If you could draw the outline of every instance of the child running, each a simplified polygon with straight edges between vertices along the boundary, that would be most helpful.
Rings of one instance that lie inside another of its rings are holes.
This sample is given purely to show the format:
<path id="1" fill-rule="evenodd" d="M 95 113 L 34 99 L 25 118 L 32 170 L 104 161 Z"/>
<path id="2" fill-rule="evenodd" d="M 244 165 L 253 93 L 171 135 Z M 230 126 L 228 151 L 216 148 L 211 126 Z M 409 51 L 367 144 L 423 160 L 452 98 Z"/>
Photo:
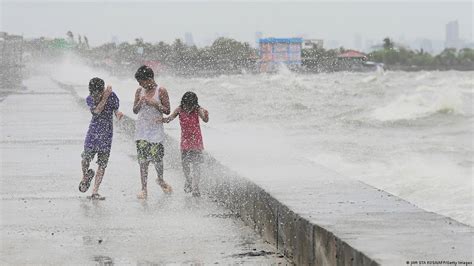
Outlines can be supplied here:
<path id="1" fill-rule="evenodd" d="M 112 143 L 113 131 L 113 113 L 120 120 L 124 114 L 118 111 L 119 105 L 119 100 L 116 94 L 112 91 L 112 87 L 108 86 L 104 91 L 105 84 L 102 79 L 95 77 L 90 80 L 89 85 L 89 91 L 90 95 L 86 98 L 86 102 L 91 112 L 92 116 L 84 143 L 84 150 L 81 155 L 82 159 L 81 165 L 82 167 L 83 177 L 79 185 L 79 190 L 83 193 L 87 191 L 94 176 L 94 171 L 89 169 L 90 163 L 96 154 L 98 167 L 95 177 L 95 184 L 90 198 L 95 200 L 100 199 L 106 199 L 99 195 L 98 191 L 104 175 L 108 162 Z"/>
<path id="2" fill-rule="evenodd" d="M 203 143 L 199 120 L 199 116 L 206 124 L 209 120 L 209 114 L 207 110 L 199 106 L 197 95 L 193 92 L 186 92 L 183 96 L 179 107 L 175 109 L 173 113 L 168 118 L 158 118 L 157 123 L 168 123 L 179 116 L 181 131 L 181 154 L 183 171 L 185 176 L 185 182 L 184 191 L 189 194 L 191 191 L 193 196 L 198 197 L 200 196 L 199 184 L 201 171 L 200 166 L 202 162 L 202 152 L 204 148 Z M 191 179 L 191 172 L 192 171 L 193 176 Z"/>
<path id="3" fill-rule="evenodd" d="M 164 148 L 163 143 L 165 136 L 163 124 L 157 124 L 155 120 L 170 112 L 169 97 L 166 88 L 157 85 L 154 79 L 154 75 L 153 71 L 150 67 L 143 65 L 136 72 L 135 77 L 140 86 L 136 91 L 133 108 L 133 112 L 138 115 L 135 127 L 135 136 L 137 151 L 137 155 L 140 169 L 141 183 L 142 188 L 137 197 L 140 199 L 147 199 L 147 188 L 148 170 L 150 162 L 154 164 L 157 175 L 156 183 L 162 188 L 163 192 L 168 193 L 172 193 L 172 187 L 163 180 L 164 169 L 163 164 Z"/>

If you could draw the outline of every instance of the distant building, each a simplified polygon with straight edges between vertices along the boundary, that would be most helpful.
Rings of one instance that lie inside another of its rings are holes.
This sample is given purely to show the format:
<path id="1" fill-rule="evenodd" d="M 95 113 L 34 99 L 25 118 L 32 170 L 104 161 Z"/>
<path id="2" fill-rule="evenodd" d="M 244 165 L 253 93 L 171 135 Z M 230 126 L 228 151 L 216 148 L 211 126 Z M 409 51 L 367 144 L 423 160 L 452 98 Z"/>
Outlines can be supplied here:
<path id="1" fill-rule="evenodd" d="M 259 54 L 260 58 L 259 63 L 259 70 L 262 72 L 272 72 L 277 70 L 280 65 L 285 65 L 289 68 L 296 68 L 301 66 L 301 52 L 302 48 L 303 40 L 302 38 L 264 38 L 259 40 Z"/>
<path id="2" fill-rule="evenodd" d="M 120 43 L 119 40 L 118 36 L 114 35 L 113 35 L 111 39 L 111 42 L 117 45 Z"/>
<path id="3" fill-rule="evenodd" d="M 188 32 L 186 32 L 185 35 L 184 40 L 186 45 L 188 46 L 192 46 L 194 45 L 194 41 L 192 33 Z"/>
<path id="4" fill-rule="evenodd" d="M 413 48 L 418 49 L 422 48 L 423 50 L 432 54 L 437 54 L 441 52 L 445 49 L 445 42 L 444 40 L 428 39 L 421 39 L 419 43 L 416 44 L 418 45 Z M 433 50 L 429 51 L 429 47 L 431 44 L 432 49 Z"/>
<path id="5" fill-rule="evenodd" d="M 420 49 L 423 49 L 424 52 L 433 53 L 434 49 L 433 51 L 433 45 L 431 40 L 427 39 L 422 39 L 420 45 Z"/>
<path id="6" fill-rule="evenodd" d="M 459 26 L 458 21 L 452 21 L 447 24 L 446 25 L 446 33 L 445 48 L 454 48 L 459 49 L 461 45 L 459 44 L 461 44 L 459 36 Z"/>
<path id="7" fill-rule="evenodd" d="M 337 55 L 337 62 L 334 66 L 334 70 L 345 71 L 373 71 L 378 69 L 383 68 L 383 64 L 370 61 L 368 61 L 368 56 L 364 53 L 359 51 L 353 50 L 347 50 Z"/>
<path id="8" fill-rule="evenodd" d="M 255 44 L 256 46 L 254 47 L 259 47 L 259 40 L 263 38 L 263 33 L 261 32 L 255 32 Z"/>
<path id="9" fill-rule="evenodd" d="M 310 49 L 314 47 L 319 48 L 323 48 L 324 41 L 321 39 L 304 39 L 303 42 L 303 49 Z"/>
<path id="10" fill-rule="evenodd" d="M 356 59 L 365 60 L 367 59 L 367 55 L 361 52 L 354 50 L 346 50 L 345 52 L 338 55 L 337 57 L 341 59 Z"/>

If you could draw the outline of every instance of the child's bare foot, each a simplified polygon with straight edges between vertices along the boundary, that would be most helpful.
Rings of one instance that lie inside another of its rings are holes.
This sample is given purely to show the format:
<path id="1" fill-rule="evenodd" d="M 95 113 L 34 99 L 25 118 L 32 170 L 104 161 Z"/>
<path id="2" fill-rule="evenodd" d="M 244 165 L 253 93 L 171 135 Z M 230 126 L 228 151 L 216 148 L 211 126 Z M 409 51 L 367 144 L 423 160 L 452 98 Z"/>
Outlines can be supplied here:
<path id="1" fill-rule="evenodd" d="M 139 192 L 137 196 L 138 199 L 147 199 L 147 192 L 143 190 Z"/>
<path id="2" fill-rule="evenodd" d="M 156 183 L 162 188 L 163 192 L 169 194 L 170 192 L 171 194 L 173 190 L 171 186 L 164 181 L 165 180 L 156 179 Z"/>

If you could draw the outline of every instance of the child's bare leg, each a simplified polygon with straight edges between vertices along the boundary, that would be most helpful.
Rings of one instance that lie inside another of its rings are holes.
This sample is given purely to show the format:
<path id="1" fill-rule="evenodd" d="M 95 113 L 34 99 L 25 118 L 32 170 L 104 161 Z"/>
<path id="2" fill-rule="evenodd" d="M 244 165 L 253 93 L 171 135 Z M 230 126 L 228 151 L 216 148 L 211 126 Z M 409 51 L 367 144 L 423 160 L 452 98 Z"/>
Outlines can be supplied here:
<path id="1" fill-rule="evenodd" d="M 82 159 L 81 164 L 83 175 L 83 179 L 85 182 L 88 178 L 87 177 L 87 172 L 89 168 L 90 164 L 90 160 L 84 159 Z"/>
<path id="2" fill-rule="evenodd" d="M 191 183 L 192 185 L 192 180 L 190 174 L 190 161 L 187 155 L 183 153 L 182 156 L 182 167 L 185 179 L 185 183 L 184 190 L 186 193 L 191 192 L 192 188 Z"/>
<path id="3" fill-rule="evenodd" d="M 94 188 L 92 194 L 98 194 L 99 187 L 102 181 L 105 171 L 105 167 L 101 166 L 99 166 L 97 172 L 95 176 L 95 181 Z"/>
<path id="4" fill-rule="evenodd" d="M 201 174 L 201 166 L 200 162 L 199 162 L 195 160 L 195 161 L 192 162 L 193 167 L 193 171 L 192 186 L 193 195 L 199 196 L 200 194 L 199 186 Z"/>
<path id="5" fill-rule="evenodd" d="M 147 197 L 147 185 L 148 171 L 149 161 L 144 161 L 146 162 L 139 162 L 140 168 L 140 173 L 141 179 L 142 189 L 138 195 L 137 194 L 137 198 L 142 199 L 146 199 Z"/>
<path id="6" fill-rule="evenodd" d="M 157 178 L 159 182 L 164 182 L 163 176 L 164 168 L 163 164 L 163 160 L 159 160 L 161 161 L 154 162 L 154 166 L 157 173 Z"/>
<path id="7" fill-rule="evenodd" d="M 156 181 L 157 183 L 162 189 L 165 193 L 171 193 L 172 191 L 172 187 L 164 181 L 163 175 L 164 169 L 163 161 L 161 158 L 161 160 L 154 162 L 155 169 L 157 173 L 157 179 Z"/>
<path id="8" fill-rule="evenodd" d="M 147 162 L 141 162 L 140 165 L 140 173 L 141 177 L 142 191 L 146 193 L 147 191 L 147 183 L 148 173 L 149 161 L 145 161 Z"/>

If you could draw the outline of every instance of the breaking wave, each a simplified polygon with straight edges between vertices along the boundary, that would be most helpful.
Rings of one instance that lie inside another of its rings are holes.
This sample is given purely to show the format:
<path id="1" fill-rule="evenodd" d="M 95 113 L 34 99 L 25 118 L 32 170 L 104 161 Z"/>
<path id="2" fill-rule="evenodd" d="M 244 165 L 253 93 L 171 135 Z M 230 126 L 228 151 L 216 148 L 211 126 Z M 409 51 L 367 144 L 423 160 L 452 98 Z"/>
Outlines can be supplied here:
<path id="1" fill-rule="evenodd" d="M 427 117 L 438 113 L 445 114 L 453 114 L 462 115 L 464 114 L 463 107 L 462 92 L 456 89 L 436 90 L 429 87 L 419 87 L 414 93 L 401 95 L 393 101 L 381 107 L 375 109 L 372 113 L 372 117 L 377 120 L 382 121 L 412 120 Z"/>

